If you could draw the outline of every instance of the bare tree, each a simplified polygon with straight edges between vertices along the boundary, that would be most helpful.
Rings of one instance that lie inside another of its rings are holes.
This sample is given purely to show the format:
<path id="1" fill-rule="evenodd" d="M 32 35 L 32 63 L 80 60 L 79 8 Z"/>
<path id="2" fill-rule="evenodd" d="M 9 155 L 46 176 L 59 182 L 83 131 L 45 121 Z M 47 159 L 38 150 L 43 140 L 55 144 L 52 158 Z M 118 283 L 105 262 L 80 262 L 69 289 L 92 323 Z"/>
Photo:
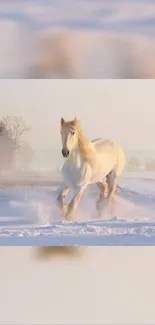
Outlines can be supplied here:
<path id="1" fill-rule="evenodd" d="M 6 126 L 5 127 L 11 140 L 12 140 L 12 144 L 15 150 L 20 150 L 22 143 L 23 136 L 26 135 L 24 134 L 32 129 L 26 125 L 26 124 L 22 118 L 17 116 L 4 116 L 1 121 L 2 124 Z"/>
<path id="2" fill-rule="evenodd" d="M 13 163 L 15 154 L 15 151 L 12 144 L 12 140 L 6 127 L 4 122 L 0 121 L 0 157 L 0 171 L 8 170 L 12 168 Z"/>
<path id="3" fill-rule="evenodd" d="M 155 171 L 155 160 L 154 159 L 147 161 L 145 164 L 145 170 L 151 171 Z"/>
<path id="4" fill-rule="evenodd" d="M 139 160 L 136 156 L 132 156 L 128 161 L 127 166 L 128 170 L 132 170 L 139 169 L 141 166 L 141 164 Z"/>

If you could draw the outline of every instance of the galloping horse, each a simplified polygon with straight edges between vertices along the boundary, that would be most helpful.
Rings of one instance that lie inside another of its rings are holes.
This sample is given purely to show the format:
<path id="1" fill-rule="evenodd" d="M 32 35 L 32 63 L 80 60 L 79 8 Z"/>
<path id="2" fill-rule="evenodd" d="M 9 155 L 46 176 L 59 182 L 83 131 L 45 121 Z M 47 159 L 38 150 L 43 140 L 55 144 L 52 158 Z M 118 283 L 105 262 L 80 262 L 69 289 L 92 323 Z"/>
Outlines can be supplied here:
<path id="1" fill-rule="evenodd" d="M 61 120 L 62 154 L 66 160 L 62 167 L 61 171 L 63 178 L 63 182 L 57 200 L 59 205 L 65 214 L 66 219 L 71 220 L 71 218 L 77 209 L 78 203 L 84 191 L 88 185 L 96 183 L 100 190 L 100 195 L 97 201 L 96 206 L 99 213 L 102 213 L 102 201 L 106 199 L 110 202 L 114 199 L 114 195 L 116 191 L 117 183 L 117 179 L 122 172 L 125 164 L 125 155 L 119 144 L 111 140 L 106 140 L 101 138 L 90 141 L 85 137 L 80 127 L 79 122 L 76 117 L 71 121 L 65 121 L 62 117 Z M 70 188 L 74 189 L 75 194 L 71 201 L 67 206 L 63 201 L 68 193 Z M 104 181 L 105 177 L 107 181 Z"/>

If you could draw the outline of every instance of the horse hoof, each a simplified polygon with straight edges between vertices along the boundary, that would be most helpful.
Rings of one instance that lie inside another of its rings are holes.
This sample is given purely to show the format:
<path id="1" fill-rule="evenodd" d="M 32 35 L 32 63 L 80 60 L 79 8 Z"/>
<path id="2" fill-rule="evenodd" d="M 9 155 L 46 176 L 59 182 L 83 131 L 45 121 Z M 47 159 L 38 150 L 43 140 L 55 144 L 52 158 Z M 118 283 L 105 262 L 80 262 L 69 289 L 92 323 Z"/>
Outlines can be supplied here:
<path id="1" fill-rule="evenodd" d="M 65 216 L 65 220 L 70 221 L 71 223 L 72 219 L 72 215 L 67 213 Z"/>
<path id="2" fill-rule="evenodd" d="M 101 208 L 97 208 L 97 212 L 99 217 L 103 216 L 102 215 L 103 210 Z"/>
<path id="3" fill-rule="evenodd" d="M 102 211 L 100 207 L 97 206 L 96 208 L 97 210 L 98 216 L 101 216 L 102 215 Z"/>
<path id="4" fill-rule="evenodd" d="M 102 205 L 100 200 L 96 202 L 96 208 L 98 212 L 101 211 L 101 207 Z"/>

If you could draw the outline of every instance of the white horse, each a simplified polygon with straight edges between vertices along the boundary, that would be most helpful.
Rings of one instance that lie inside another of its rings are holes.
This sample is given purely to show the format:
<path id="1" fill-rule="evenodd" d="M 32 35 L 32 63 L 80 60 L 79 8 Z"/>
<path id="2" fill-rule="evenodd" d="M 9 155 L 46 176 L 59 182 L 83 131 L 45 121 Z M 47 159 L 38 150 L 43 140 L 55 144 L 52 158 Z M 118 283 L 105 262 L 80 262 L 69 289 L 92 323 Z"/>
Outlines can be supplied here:
<path id="1" fill-rule="evenodd" d="M 100 190 L 100 196 L 96 204 L 98 212 L 101 213 L 103 208 L 102 201 L 106 199 L 109 202 L 114 199 L 114 195 L 116 190 L 118 176 L 122 173 L 125 163 L 125 155 L 120 145 L 113 141 L 102 139 L 96 139 L 92 141 L 86 139 L 81 130 L 79 123 L 76 117 L 71 121 L 65 121 L 62 117 L 61 120 L 62 154 L 66 160 L 62 167 L 61 171 L 63 178 L 63 182 L 57 200 L 59 205 L 65 214 L 66 219 L 70 220 L 77 208 L 79 200 L 80 200 L 83 193 L 89 184 L 97 184 Z M 71 187 L 75 193 L 71 201 L 68 205 L 63 202 Z M 103 181 L 106 177 L 106 182 Z"/>

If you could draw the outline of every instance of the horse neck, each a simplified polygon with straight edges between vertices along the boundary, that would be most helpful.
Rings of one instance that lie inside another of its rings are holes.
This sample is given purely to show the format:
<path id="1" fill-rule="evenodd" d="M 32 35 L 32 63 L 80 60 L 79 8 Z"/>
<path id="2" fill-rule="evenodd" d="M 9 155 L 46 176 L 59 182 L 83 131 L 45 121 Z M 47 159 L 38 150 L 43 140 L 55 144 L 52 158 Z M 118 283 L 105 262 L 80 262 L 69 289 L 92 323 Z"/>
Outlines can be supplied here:
<path id="1" fill-rule="evenodd" d="M 78 146 L 82 156 L 83 154 L 84 156 L 88 154 L 88 151 L 89 153 L 91 149 L 92 151 L 92 145 L 90 141 L 82 134 L 79 134 L 78 142 Z"/>
<path id="2" fill-rule="evenodd" d="M 83 161 L 86 161 L 92 165 L 94 164 L 95 160 L 95 154 L 93 148 L 93 144 L 85 137 L 81 131 L 82 130 L 79 130 L 78 135 L 78 141 L 77 145 L 72 154 L 72 158 L 76 163 L 76 164 L 80 165 Z"/>

